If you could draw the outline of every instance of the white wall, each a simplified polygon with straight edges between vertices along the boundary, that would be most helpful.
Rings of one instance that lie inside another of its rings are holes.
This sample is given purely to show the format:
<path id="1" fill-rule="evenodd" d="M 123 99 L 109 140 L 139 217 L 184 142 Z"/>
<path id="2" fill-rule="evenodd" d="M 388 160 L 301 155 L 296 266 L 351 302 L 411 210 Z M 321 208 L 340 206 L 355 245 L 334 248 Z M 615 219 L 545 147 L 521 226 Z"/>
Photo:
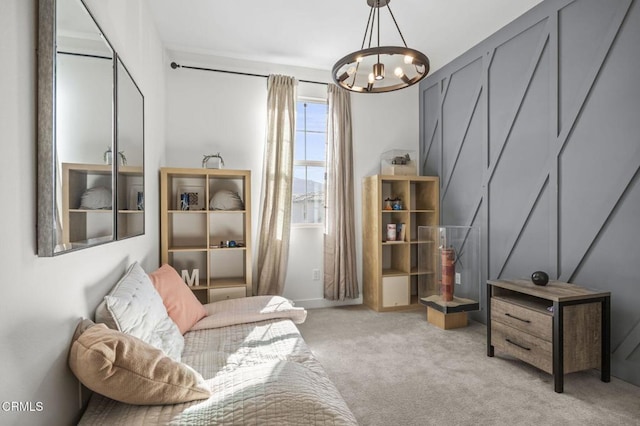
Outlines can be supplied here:
<path id="1" fill-rule="evenodd" d="M 186 69 L 168 70 L 167 79 L 167 165 L 179 167 L 201 167 L 202 155 L 220 152 L 225 161 L 225 168 L 248 169 L 252 171 L 253 239 L 256 246 L 260 199 L 263 148 L 265 137 L 267 84 L 265 78 Z M 354 150 L 356 229 L 359 283 L 362 288 L 361 254 L 361 177 L 379 172 L 379 157 L 382 152 L 395 148 L 418 150 L 418 93 L 416 87 L 386 94 L 352 94 Z M 349 303 L 362 303 L 362 298 L 342 303 L 332 303 L 323 299 L 322 281 L 312 281 L 312 269 L 322 270 L 322 228 L 294 228 L 291 234 L 290 257 L 284 296 L 293 299 L 298 305 L 310 308 Z M 181 52 L 169 52 L 166 68 L 172 60 L 181 65 L 220 69 L 265 75 L 272 73 L 292 75 L 299 80 L 330 82 L 330 71 L 293 67 L 204 56 Z M 300 82 L 297 95 L 326 98 L 326 86 Z"/>
<path id="2" fill-rule="evenodd" d="M 147 192 L 146 235 L 52 258 L 37 258 L 36 253 L 36 90 L 37 0 L 1 0 L 0 5 L 0 52 L 6 60 L 0 74 L 0 180 L 3 186 L 4 200 L 0 224 L 0 329 L 0 403 L 15 401 L 42 403 L 42 412 L 6 412 L 0 404 L 0 425 L 74 424 L 79 413 L 78 383 L 66 365 L 70 339 L 80 317 L 93 317 L 94 308 L 131 262 L 138 260 L 148 269 L 157 267 L 159 242 L 158 171 L 164 156 L 164 69 L 162 65 L 162 49 L 144 0 L 92 0 L 88 2 L 103 29 L 140 86 L 145 96 L 146 140 L 146 188 Z"/>
<path id="3" fill-rule="evenodd" d="M 418 151 L 419 128 L 418 121 L 418 100 L 419 94 L 418 87 L 411 87 L 398 91 L 379 94 L 356 94 L 351 96 L 352 102 L 354 150 L 354 177 L 356 181 L 355 192 L 356 230 L 359 283 L 362 290 L 362 178 L 368 176 L 380 173 L 380 155 L 385 152 L 394 149 Z"/>

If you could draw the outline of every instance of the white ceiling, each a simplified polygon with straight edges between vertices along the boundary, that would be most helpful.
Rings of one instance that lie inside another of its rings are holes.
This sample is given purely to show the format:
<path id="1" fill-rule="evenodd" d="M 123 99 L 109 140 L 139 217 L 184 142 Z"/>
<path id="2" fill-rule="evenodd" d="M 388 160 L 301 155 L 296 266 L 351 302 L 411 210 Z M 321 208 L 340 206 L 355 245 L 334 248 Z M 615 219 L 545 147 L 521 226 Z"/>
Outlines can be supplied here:
<path id="1" fill-rule="evenodd" d="M 161 38 L 168 49 L 230 58 L 329 70 L 339 58 L 361 47 L 369 10 L 366 0 L 325 0 L 321 1 L 299 0 L 181 0 L 150 0 L 149 3 Z M 432 70 L 438 69 L 534 6 L 542 0 L 393 0 L 389 3 L 408 46 L 421 51 L 429 57 Z M 401 45 L 401 41 L 385 7 L 381 13 L 381 44 Z"/>

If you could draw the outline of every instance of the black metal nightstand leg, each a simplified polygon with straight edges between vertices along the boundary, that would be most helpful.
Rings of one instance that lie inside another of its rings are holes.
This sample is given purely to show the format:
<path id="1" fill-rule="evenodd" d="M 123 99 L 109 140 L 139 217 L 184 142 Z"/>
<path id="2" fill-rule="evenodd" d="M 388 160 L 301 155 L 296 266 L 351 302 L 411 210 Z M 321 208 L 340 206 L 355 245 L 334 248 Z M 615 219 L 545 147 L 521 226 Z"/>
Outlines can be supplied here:
<path id="1" fill-rule="evenodd" d="M 553 313 L 553 363 L 554 389 L 556 393 L 563 393 L 563 380 L 564 376 L 563 359 L 563 309 L 564 305 L 558 302 L 554 302 L 553 305 L 554 312 Z"/>
<path id="2" fill-rule="evenodd" d="M 487 357 L 494 357 L 494 348 L 491 342 L 491 306 L 492 286 L 487 283 L 486 290 L 486 301 L 487 311 L 486 309 L 487 315 L 486 319 L 487 331 L 486 335 L 487 337 Z"/>

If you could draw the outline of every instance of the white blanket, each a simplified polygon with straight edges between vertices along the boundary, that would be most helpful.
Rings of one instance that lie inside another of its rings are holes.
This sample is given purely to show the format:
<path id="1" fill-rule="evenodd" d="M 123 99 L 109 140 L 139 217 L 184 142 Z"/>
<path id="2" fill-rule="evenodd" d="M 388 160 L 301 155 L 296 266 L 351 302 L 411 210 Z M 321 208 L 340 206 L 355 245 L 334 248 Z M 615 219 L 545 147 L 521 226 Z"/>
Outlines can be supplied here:
<path id="1" fill-rule="evenodd" d="M 207 315 L 192 327 L 190 331 L 221 327 L 252 322 L 257 322 L 272 319 L 277 319 L 286 318 L 291 319 L 294 323 L 299 324 L 305 321 L 307 313 L 304 308 L 294 307 L 291 301 L 280 296 L 255 296 L 249 297 L 225 300 L 204 305 Z"/>

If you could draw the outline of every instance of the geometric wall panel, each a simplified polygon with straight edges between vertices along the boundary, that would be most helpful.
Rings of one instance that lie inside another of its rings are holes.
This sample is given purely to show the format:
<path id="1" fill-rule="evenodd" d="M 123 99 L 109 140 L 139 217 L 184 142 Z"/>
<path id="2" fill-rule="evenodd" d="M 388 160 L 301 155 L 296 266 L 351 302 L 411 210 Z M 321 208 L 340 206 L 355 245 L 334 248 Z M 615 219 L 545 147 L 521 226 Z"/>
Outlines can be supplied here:
<path id="1" fill-rule="evenodd" d="M 445 158 L 455 163 L 455 168 L 446 183 L 446 187 L 442 189 L 443 194 L 441 205 L 443 225 L 453 225 L 466 222 L 476 207 L 474 197 L 480 188 L 483 176 L 482 164 L 477 160 L 482 157 L 482 139 L 481 135 L 482 121 L 479 114 L 474 114 L 471 119 L 463 149 L 459 150 L 459 154 L 455 159 Z"/>
<path id="2" fill-rule="evenodd" d="M 558 113 L 560 130 L 562 128 L 569 110 L 575 105 L 580 88 L 584 84 L 588 69 L 593 63 L 593 52 L 599 48 L 611 26 L 617 10 L 621 7 L 620 0 L 589 0 L 569 4 L 565 7 L 560 9 L 558 14 L 559 52 L 559 89 L 558 98 L 560 107 Z"/>
<path id="3" fill-rule="evenodd" d="M 446 91 L 443 95 L 441 120 L 442 138 L 442 167 L 440 171 L 445 177 L 451 175 L 457 163 L 460 146 L 467 142 L 465 138 L 476 106 L 482 81 L 482 59 L 477 59 L 458 70 L 450 76 Z"/>
<path id="4" fill-rule="evenodd" d="M 640 83 L 640 0 L 547 0 L 428 77 L 420 85 L 420 174 L 441 176 L 441 223 L 448 225 L 479 225 L 482 235 L 483 279 L 528 277 L 534 270 L 546 270 L 552 278 L 612 292 L 612 374 L 640 386 Z M 483 321 L 482 312 L 475 317 Z"/>
<path id="5" fill-rule="evenodd" d="M 516 106 L 513 102 L 521 99 L 521 95 L 526 89 L 532 72 L 539 55 L 540 43 L 546 39 L 547 21 L 546 19 L 519 33 L 517 37 L 512 38 L 495 48 L 488 74 L 489 78 L 488 85 L 491 95 L 489 106 L 489 157 L 494 159 L 510 130 L 510 126 Z M 519 95 L 514 97 L 514 92 Z"/>
<path id="6" fill-rule="evenodd" d="M 424 95 L 422 99 L 421 111 L 424 112 L 420 123 L 424 136 L 421 140 L 423 141 L 420 148 L 421 152 L 421 165 L 426 175 L 435 175 L 439 174 L 441 151 L 440 133 L 439 128 L 440 106 L 440 83 L 438 82 L 432 86 L 423 90 Z"/>

